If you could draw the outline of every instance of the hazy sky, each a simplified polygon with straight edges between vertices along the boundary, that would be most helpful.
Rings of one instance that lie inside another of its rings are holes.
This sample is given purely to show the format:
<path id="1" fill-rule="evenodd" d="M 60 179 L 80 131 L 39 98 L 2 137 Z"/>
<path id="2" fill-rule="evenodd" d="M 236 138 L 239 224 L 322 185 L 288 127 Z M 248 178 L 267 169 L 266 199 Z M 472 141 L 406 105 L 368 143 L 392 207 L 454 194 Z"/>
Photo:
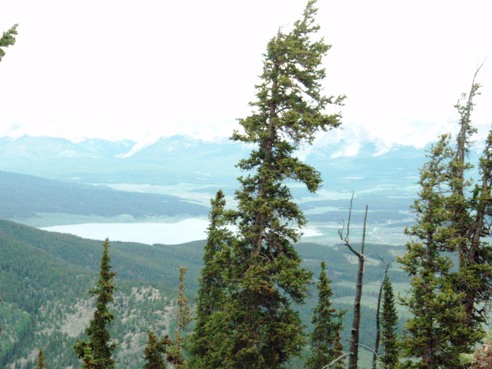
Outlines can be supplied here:
<path id="1" fill-rule="evenodd" d="M 268 41 L 280 27 L 287 28 L 301 15 L 305 0 L 139 0 L 88 0 L 84 1 L 52 0 L 35 1 L 3 0 L 0 4 L 0 30 L 4 31 L 19 22 L 17 44 L 9 48 L 0 66 L 0 135 L 13 134 L 51 135 L 72 138 L 90 137 L 143 139 L 160 135 L 184 134 L 208 139 L 229 136 L 236 126 L 236 118 L 245 117 L 251 111 L 247 103 L 254 99 L 254 87 L 262 68 L 262 54 Z M 492 6 L 488 0 L 478 1 L 318 0 L 318 21 L 325 40 L 333 46 L 325 60 L 328 75 L 325 86 L 326 94 L 347 94 L 346 106 L 342 108 L 344 129 L 329 133 L 319 140 L 326 143 L 341 140 L 355 144 L 346 146 L 347 153 L 358 148 L 356 144 L 361 139 L 375 140 L 383 148 L 395 143 L 423 145 L 440 133 L 455 129 L 458 117 L 453 106 L 462 92 L 468 91 L 476 66 L 489 57 L 478 77 L 483 86 L 473 119 L 483 135 L 492 122 Z"/>

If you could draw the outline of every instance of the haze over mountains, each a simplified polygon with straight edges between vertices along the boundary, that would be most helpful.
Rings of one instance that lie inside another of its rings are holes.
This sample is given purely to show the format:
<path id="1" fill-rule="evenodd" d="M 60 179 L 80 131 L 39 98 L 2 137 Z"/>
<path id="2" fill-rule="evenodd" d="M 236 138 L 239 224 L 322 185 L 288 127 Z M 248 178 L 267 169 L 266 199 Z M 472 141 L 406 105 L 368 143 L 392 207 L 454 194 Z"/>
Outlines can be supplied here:
<path id="1" fill-rule="evenodd" d="M 248 148 L 227 140 L 211 141 L 203 141 L 182 136 L 174 136 L 160 139 L 149 145 L 134 149 L 140 145 L 130 140 L 118 141 L 108 141 L 100 139 L 88 139 L 78 142 L 74 142 L 61 138 L 24 136 L 18 138 L 0 137 L 0 170 L 33 175 L 58 180 L 90 184 L 114 184 L 123 183 L 163 185 L 181 183 L 215 183 L 219 186 L 235 184 L 239 172 L 234 165 L 249 152 Z M 361 146 L 357 155 L 345 156 L 339 154 L 339 146 L 320 146 L 301 154 L 320 171 L 331 190 L 345 187 L 348 180 L 355 190 L 369 185 L 358 185 L 367 180 L 383 178 L 413 181 L 417 178 L 419 168 L 424 160 L 424 151 L 410 146 L 398 146 L 377 156 L 380 151 L 374 144 L 367 143 Z"/>
<path id="2" fill-rule="evenodd" d="M 234 165 L 251 150 L 228 140 L 203 141 L 182 136 L 162 138 L 146 146 L 129 140 L 115 141 L 92 139 L 74 142 L 61 138 L 24 136 L 18 138 L 0 137 L 0 171 L 17 173 L 2 173 L 0 185 L 2 190 L 0 194 L 5 205 L 0 214 L 5 218 L 39 226 L 47 226 L 94 221 L 100 222 L 103 217 L 108 221 L 144 221 L 162 217 L 188 218 L 193 217 L 206 217 L 210 199 L 218 189 L 223 189 L 231 206 L 240 171 Z M 370 213 L 369 221 L 373 228 L 373 242 L 401 243 L 403 228 L 412 220 L 408 210 L 417 192 L 418 169 L 425 160 L 425 150 L 407 146 L 399 146 L 379 155 L 380 150 L 373 144 L 367 143 L 356 156 L 339 156 L 339 146 L 317 146 L 303 153 L 307 162 L 319 170 L 324 180 L 323 188 L 315 195 L 295 183 L 291 184 L 293 194 L 305 212 L 312 228 L 306 232 L 314 237 L 313 241 L 330 242 L 337 238 L 336 230 L 346 216 L 350 195 L 355 192 L 354 215 L 357 221 L 357 209 L 369 204 Z M 43 178 L 19 177 L 19 173 Z"/>
<path id="3" fill-rule="evenodd" d="M 160 217 L 188 218 L 193 217 L 206 217 L 210 199 L 220 187 L 227 194 L 229 203 L 234 204 L 233 196 L 240 173 L 235 164 L 251 150 L 228 140 L 203 141 L 181 136 L 162 138 L 146 146 L 129 140 L 115 141 L 92 139 L 74 142 L 61 138 L 24 136 L 18 138 L 0 137 L 0 170 L 44 178 L 22 177 L 4 173 L 0 176 L 3 200 L 6 205 L 0 214 L 5 218 L 42 226 L 99 221 L 104 217 L 113 221 L 142 221 Z M 376 156 L 379 150 L 374 144 L 367 144 L 359 148 L 357 156 L 339 156 L 340 146 L 317 146 L 303 153 L 307 162 L 319 170 L 324 180 L 323 188 L 315 195 L 294 183 L 291 184 L 293 194 L 307 215 L 312 229 L 306 232 L 321 242 L 333 241 L 334 232 L 346 217 L 350 195 L 355 192 L 354 211 L 369 203 L 370 223 L 374 228 L 373 242 L 400 242 L 403 227 L 410 221 L 409 208 L 416 194 L 418 171 L 425 159 L 424 150 L 412 147 L 400 146 Z M 34 205 L 27 211 L 25 202 Z"/>

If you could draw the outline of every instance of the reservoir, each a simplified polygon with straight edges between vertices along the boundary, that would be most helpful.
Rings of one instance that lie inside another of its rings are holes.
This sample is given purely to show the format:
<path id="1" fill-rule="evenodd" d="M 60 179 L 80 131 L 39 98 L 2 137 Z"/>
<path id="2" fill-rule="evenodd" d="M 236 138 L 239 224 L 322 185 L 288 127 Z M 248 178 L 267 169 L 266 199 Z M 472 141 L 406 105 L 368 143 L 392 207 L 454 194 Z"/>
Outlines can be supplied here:
<path id="1" fill-rule="evenodd" d="M 208 226 L 208 219 L 202 218 L 190 218 L 174 222 L 128 223 L 88 223 L 43 227 L 42 230 L 72 234 L 81 237 L 90 239 L 103 240 L 107 238 L 111 241 L 138 242 L 148 244 L 179 244 L 192 241 L 203 240 L 207 238 L 206 230 Z"/>

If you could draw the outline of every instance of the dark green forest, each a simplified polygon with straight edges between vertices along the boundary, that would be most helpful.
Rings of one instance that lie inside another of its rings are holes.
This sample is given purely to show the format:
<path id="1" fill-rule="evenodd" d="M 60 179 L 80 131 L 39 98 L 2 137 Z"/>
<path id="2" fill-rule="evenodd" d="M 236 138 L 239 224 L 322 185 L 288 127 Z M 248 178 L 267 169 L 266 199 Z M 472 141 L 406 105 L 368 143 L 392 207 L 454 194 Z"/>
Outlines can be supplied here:
<path id="1" fill-rule="evenodd" d="M 3 329 L 0 354 L 2 366 L 22 357 L 26 357 L 39 347 L 43 347 L 48 367 L 64 367 L 79 364 L 71 347 L 84 330 L 83 321 L 70 333 L 69 320 L 85 318 L 92 305 L 87 292 L 96 279 L 101 251 L 101 241 L 88 240 L 69 235 L 49 232 L 7 221 L 0 221 L 1 251 L 0 265 L 1 269 L 0 287 L 2 294 L 0 325 Z M 197 283 L 203 263 L 203 241 L 177 245 L 151 245 L 117 242 L 111 242 L 111 257 L 116 283 L 115 301 L 113 308 L 115 319 L 110 332 L 118 344 L 116 354 L 118 367 L 141 368 L 147 330 L 153 330 L 160 334 L 171 331 L 174 324 L 174 316 L 164 319 L 165 313 L 175 301 L 180 266 L 186 266 L 188 270 L 186 278 L 188 296 L 193 303 L 198 287 Z M 329 264 L 329 275 L 332 280 L 336 308 L 349 310 L 344 318 L 345 327 L 344 337 L 348 337 L 351 318 L 350 309 L 353 297 L 355 265 L 348 262 L 349 252 L 341 245 L 331 246 L 301 243 L 297 246 L 305 266 L 317 276 L 322 259 Z M 389 260 L 403 251 L 402 247 L 378 245 L 367 245 L 368 255 L 376 261 L 368 265 L 365 273 L 369 291 L 363 295 L 369 300 L 364 304 L 362 334 L 367 345 L 373 345 L 374 335 L 375 299 L 384 271 L 377 261 L 379 256 Z M 298 307 L 306 324 L 310 324 L 311 311 L 316 301 L 316 291 L 313 283 L 307 304 Z M 407 277 L 394 266 L 391 275 L 394 282 L 404 283 Z M 36 360 L 33 355 L 30 362 Z"/>

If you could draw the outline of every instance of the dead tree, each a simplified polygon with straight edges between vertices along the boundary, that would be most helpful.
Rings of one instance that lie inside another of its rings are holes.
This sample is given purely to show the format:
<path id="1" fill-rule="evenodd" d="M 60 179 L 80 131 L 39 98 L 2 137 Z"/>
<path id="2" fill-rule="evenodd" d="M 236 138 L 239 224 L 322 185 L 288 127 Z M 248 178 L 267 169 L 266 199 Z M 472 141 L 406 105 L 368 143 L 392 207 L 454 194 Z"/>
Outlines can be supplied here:
<path id="1" fill-rule="evenodd" d="M 350 232 L 350 225 L 352 212 L 353 194 L 350 203 L 349 215 L 346 228 L 344 227 L 338 231 L 340 238 L 344 244 L 358 259 L 358 269 L 354 307 L 353 323 L 351 333 L 351 340 L 349 362 L 348 369 L 357 369 L 358 357 L 360 321 L 361 317 L 361 301 L 363 284 L 364 266 L 365 257 L 364 256 L 364 250 L 366 233 L 366 229 L 368 209 L 368 205 L 366 205 L 364 218 L 362 239 L 360 252 L 356 251 L 352 245 L 349 238 Z"/>

